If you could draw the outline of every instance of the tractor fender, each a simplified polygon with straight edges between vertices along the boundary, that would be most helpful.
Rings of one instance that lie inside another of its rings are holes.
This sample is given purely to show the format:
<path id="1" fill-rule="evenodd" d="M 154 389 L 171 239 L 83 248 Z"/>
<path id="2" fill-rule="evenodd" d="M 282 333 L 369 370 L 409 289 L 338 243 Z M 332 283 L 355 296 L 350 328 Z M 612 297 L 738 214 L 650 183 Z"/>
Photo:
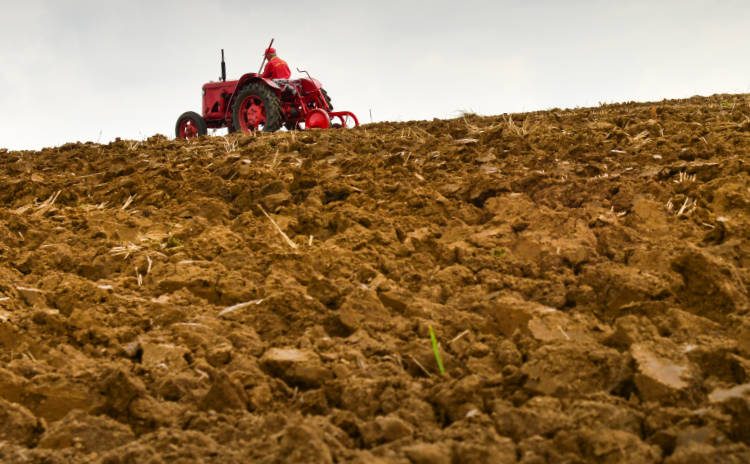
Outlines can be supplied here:
<path id="1" fill-rule="evenodd" d="M 244 75 L 239 79 L 238 84 L 236 88 L 235 93 L 247 84 L 251 82 L 257 82 L 259 81 L 276 91 L 281 91 L 281 88 L 271 79 L 263 78 L 259 77 L 256 73 L 249 73 Z"/>
<path id="2" fill-rule="evenodd" d="M 300 84 L 304 92 L 308 93 L 309 92 L 314 92 L 321 88 L 322 88 L 322 83 L 314 78 L 303 78 L 299 80 Z"/>
<path id="3" fill-rule="evenodd" d="M 277 94 L 281 92 L 281 87 L 272 80 L 270 79 L 260 77 L 255 73 L 246 73 L 238 81 L 227 107 L 226 115 L 231 116 L 232 109 L 237 95 L 246 85 L 252 82 L 260 82 L 272 89 Z"/>

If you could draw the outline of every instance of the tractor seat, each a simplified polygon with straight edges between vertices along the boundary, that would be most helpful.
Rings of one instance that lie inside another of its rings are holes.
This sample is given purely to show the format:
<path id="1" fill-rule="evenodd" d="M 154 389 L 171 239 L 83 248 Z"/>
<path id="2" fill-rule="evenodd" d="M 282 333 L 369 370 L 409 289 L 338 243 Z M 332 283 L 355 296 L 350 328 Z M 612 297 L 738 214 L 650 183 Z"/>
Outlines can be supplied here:
<path id="1" fill-rule="evenodd" d="M 283 93 L 289 93 L 293 95 L 297 93 L 297 91 L 294 85 L 289 82 L 291 81 L 284 79 L 273 79 L 273 80 L 281 89 Z"/>

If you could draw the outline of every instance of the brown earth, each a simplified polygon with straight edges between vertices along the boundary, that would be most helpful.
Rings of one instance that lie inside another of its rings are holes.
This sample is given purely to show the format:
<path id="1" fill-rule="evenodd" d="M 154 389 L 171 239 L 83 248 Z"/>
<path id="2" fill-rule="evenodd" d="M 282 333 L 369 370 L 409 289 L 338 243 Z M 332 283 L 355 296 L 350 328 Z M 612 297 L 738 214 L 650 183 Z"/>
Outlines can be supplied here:
<path id="1" fill-rule="evenodd" d="M 290 463 L 493 463 L 520 462 L 689 463 L 750 461 L 750 96 L 720 95 L 704 98 L 489 117 L 467 116 L 448 121 L 373 124 L 358 129 L 203 138 L 186 142 L 153 137 L 144 142 L 80 143 L 34 152 L 0 152 L 0 461 L 39 463 L 94 462 L 108 463 L 237 462 Z M 436 333 L 446 373 L 440 376 L 429 338 L 430 325 Z"/>

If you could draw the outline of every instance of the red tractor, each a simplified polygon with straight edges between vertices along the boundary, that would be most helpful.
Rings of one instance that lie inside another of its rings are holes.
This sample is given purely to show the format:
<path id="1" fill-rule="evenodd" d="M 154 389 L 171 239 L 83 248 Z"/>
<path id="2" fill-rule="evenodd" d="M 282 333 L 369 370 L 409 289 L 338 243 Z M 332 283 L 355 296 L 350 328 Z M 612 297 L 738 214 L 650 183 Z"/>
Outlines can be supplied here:
<path id="1" fill-rule="evenodd" d="M 203 97 L 202 116 L 192 111 L 186 112 L 179 117 L 176 124 L 176 137 L 186 139 L 207 134 L 207 129 L 228 127 L 230 133 L 237 131 L 249 132 L 258 131 L 273 132 L 284 126 L 289 130 L 318 128 L 345 127 L 351 120 L 356 127 L 360 124 L 353 113 L 346 111 L 334 112 L 330 98 L 320 82 L 302 70 L 308 77 L 294 80 L 274 80 L 259 77 L 259 73 L 246 73 L 239 80 L 227 81 L 223 49 L 220 82 L 211 82 L 203 85 Z"/>

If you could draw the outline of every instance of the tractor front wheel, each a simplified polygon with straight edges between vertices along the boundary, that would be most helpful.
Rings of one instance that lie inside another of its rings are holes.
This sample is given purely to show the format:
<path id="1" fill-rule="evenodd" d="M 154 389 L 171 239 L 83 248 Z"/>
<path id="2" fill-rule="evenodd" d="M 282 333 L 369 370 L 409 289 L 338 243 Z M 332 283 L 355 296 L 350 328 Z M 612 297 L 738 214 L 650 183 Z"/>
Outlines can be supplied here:
<path id="1" fill-rule="evenodd" d="M 279 99 L 275 93 L 269 88 L 261 83 L 256 82 L 247 85 L 237 95 L 233 108 L 232 117 L 234 129 L 237 131 L 242 131 L 247 133 L 260 130 L 267 132 L 273 132 L 279 129 L 284 122 L 280 105 Z"/>
<path id="2" fill-rule="evenodd" d="M 202 116 L 192 111 L 189 111 L 182 114 L 178 119 L 175 127 L 176 137 L 180 139 L 188 139 L 207 134 L 207 124 Z"/>

